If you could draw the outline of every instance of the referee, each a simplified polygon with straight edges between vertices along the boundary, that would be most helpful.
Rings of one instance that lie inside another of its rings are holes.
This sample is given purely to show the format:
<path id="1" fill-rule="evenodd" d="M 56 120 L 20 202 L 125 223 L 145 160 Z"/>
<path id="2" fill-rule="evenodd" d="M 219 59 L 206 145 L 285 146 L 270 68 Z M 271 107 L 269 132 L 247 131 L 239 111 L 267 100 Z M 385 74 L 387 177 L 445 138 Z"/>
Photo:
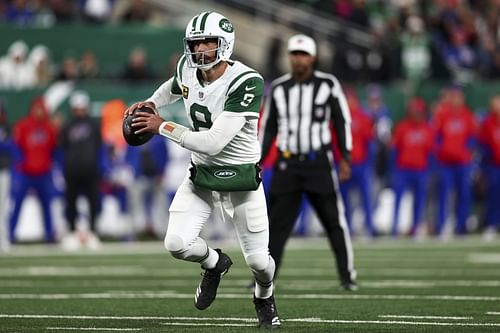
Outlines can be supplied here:
<path id="1" fill-rule="evenodd" d="M 295 35 L 288 40 L 288 49 L 292 72 L 273 81 L 270 94 L 267 99 L 263 114 L 260 135 L 262 146 L 262 158 L 266 157 L 270 150 L 275 137 L 278 150 L 278 158 L 274 167 L 269 193 L 270 242 L 269 247 L 276 264 L 276 272 L 278 271 L 285 245 L 293 229 L 304 193 L 316 212 L 325 230 L 331 247 L 335 255 L 341 286 L 347 290 L 357 290 L 351 242 L 333 161 L 331 129 L 332 124 L 341 155 L 338 176 L 341 182 L 350 178 L 350 152 L 352 144 L 350 125 L 351 120 L 348 106 L 341 87 L 335 76 L 315 70 L 316 52 L 316 45 L 313 39 L 304 35 Z"/>

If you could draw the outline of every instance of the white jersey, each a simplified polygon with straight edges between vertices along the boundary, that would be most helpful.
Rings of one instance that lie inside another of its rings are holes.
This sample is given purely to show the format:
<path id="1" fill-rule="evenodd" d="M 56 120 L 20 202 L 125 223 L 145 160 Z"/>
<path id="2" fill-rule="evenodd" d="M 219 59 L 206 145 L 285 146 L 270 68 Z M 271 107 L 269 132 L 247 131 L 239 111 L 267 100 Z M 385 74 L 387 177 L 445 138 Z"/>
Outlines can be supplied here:
<path id="1" fill-rule="evenodd" d="M 182 56 L 178 62 L 169 94 L 182 95 L 190 127 L 194 131 L 202 131 L 210 129 L 215 119 L 223 112 L 232 116 L 246 118 L 245 124 L 239 133 L 215 156 L 196 152 L 192 152 L 192 160 L 194 164 L 215 165 L 235 165 L 259 162 L 261 153 L 257 135 L 257 127 L 260 107 L 263 91 L 263 78 L 258 72 L 238 61 L 228 62 L 228 66 L 224 74 L 212 83 L 203 82 L 199 70 L 187 66 L 185 56 Z M 173 99 L 169 97 L 165 99 L 169 101 Z M 164 97 L 166 92 L 161 92 Z"/>

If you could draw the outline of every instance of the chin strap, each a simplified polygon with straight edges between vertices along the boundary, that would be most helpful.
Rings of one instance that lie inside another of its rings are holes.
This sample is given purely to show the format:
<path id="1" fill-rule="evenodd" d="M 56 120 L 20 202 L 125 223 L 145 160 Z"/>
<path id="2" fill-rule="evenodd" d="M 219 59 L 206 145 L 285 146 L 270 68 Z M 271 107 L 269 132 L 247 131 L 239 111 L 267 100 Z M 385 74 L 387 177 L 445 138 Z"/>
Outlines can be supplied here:
<path id="1" fill-rule="evenodd" d="M 189 131 L 190 130 L 186 127 L 171 121 L 164 121 L 160 126 L 159 130 L 159 134 L 173 141 L 182 145 L 182 142 L 184 137 Z"/>

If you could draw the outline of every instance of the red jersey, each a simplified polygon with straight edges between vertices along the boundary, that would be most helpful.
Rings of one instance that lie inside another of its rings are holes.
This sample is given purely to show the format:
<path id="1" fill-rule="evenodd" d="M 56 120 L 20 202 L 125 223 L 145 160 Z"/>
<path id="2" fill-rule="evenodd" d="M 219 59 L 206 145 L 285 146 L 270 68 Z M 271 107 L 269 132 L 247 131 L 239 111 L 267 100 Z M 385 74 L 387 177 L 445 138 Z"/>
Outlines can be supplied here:
<path id="1" fill-rule="evenodd" d="M 417 170 L 425 170 L 428 166 L 428 162 L 434 146 L 434 132 L 431 125 L 425 122 L 417 122 L 410 120 L 403 120 L 396 125 L 392 141 L 392 145 L 396 152 L 396 165 L 402 169 Z"/>
<path id="2" fill-rule="evenodd" d="M 436 135 L 438 136 L 437 157 L 440 162 L 456 164 L 465 164 L 471 161 L 472 155 L 471 149 L 468 146 L 468 141 L 474 138 L 476 134 L 476 126 L 473 114 L 469 110 L 465 105 L 457 110 L 452 110 L 451 108 L 441 109 L 436 115 L 434 120 L 436 129 Z"/>
<path id="3" fill-rule="evenodd" d="M 499 117 L 492 113 L 489 113 L 487 117 L 484 120 L 481 127 L 480 142 L 485 145 L 490 149 L 491 153 L 491 159 L 494 165 L 500 166 L 500 117 Z"/>
<path id="4" fill-rule="evenodd" d="M 369 143 L 373 140 L 374 136 L 374 131 L 373 122 L 371 118 L 362 111 L 354 108 L 351 111 L 351 129 L 353 144 L 351 154 L 351 161 L 354 165 L 363 163 L 367 160 L 369 152 Z"/>
<path id="5" fill-rule="evenodd" d="M 29 175 L 35 176 L 44 174 L 50 170 L 52 166 L 53 154 L 57 144 L 57 132 L 55 127 L 50 121 L 47 116 L 41 119 L 36 119 L 31 114 L 18 122 L 14 128 L 13 135 L 14 142 L 18 146 L 22 153 L 22 158 L 15 168 Z"/>

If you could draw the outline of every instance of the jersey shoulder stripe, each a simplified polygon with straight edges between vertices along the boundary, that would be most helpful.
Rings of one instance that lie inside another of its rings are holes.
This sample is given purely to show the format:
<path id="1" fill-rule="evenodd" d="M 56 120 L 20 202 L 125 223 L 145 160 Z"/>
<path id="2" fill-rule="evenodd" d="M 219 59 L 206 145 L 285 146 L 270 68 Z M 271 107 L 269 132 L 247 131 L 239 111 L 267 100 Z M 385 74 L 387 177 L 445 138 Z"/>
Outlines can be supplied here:
<path id="1" fill-rule="evenodd" d="M 227 91 L 227 95 L 231 95 L 234 92 L 240 89 L 244 83 L 248 80 L 252 78 L 254 78 L 263 82 L 263 78 L 262 77 L 258 72 L 254 71 L 249 71 L 251 72 L 246 72 L 241 74 L 234 79 L 230 84 Z"/>
<path id="2" fill-rule="evenodd" d="M 228 86 L 227 94 L 229 95 L 230 94 L 235 90 L 247 79 L 251 77 L 257 77 L 263 80 L 262 77 L 257 71 L 253 70 L 247 70 L 249 71 L 245 71 L 238 75 L 232 80 Z"/>

